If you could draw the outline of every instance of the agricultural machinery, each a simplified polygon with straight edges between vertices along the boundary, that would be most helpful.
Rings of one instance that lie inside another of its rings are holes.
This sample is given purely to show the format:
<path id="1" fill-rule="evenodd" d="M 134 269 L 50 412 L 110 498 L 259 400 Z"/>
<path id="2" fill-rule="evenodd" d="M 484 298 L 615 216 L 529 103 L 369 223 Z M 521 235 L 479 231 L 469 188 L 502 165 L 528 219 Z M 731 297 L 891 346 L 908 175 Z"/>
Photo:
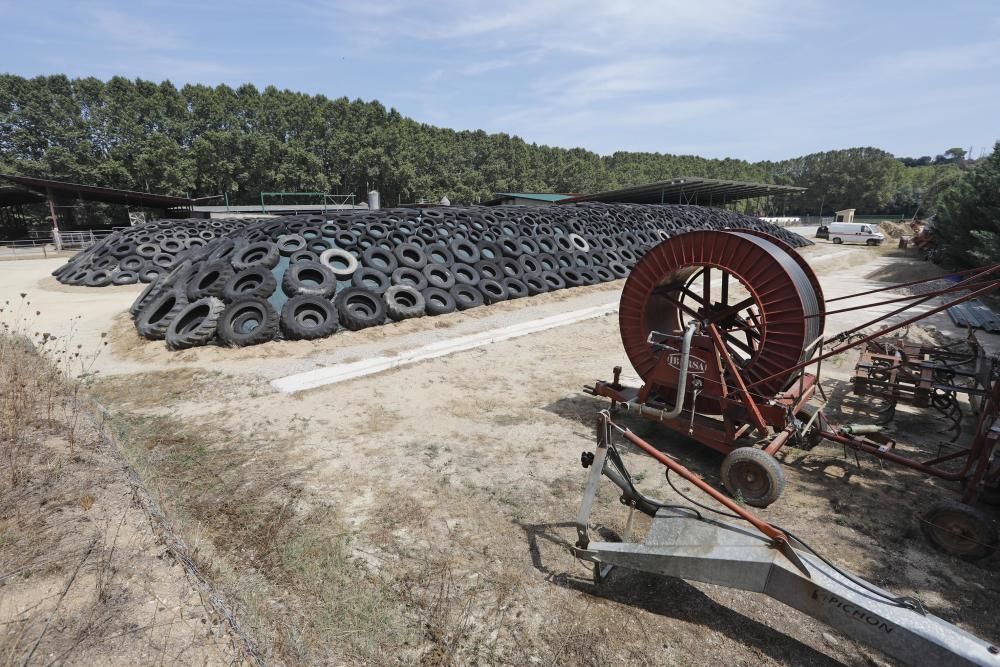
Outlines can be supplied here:
<path id="1" fill-rule="evenodd" d="M 928 613 L 918 601 L 894 596 L 837 567 L 789 532 L 760 518 L 749 507 L 766 507 L 780 498 L 786 478 L 775 455 L 790 445 L 809 449 L 823 440 L 960 485 L 962 499 L 938 502 L 920 519 L 924 533 L 936 547 L 970 561 L 990 555 L 998 548 L 995 522 L 972 504 L 997 492 L 1000 482 L 996 440 L 1000 432 L 1000 388 L 994 363 L 972 339 L 963 347 L 917 346 L 890 335 L 951 306 L 1000 287 L 1000 265 L 965 271 L 945 287 L 927 290 L 924 279 L 827 300 L 811 267 L 783 241 L 753 230 L 705 230 L 674 237 L 654 246 L 634 267 L 623 289 L 619 312 L 621 336 L 626 355 L 643 383 L 637 387 L 624 386 L 618 366 L 611 381 L 598 381 L 587 393 L 611 399 L 611 408 L 600 415 L 597 452 L 584 452 L 582 463 L 592 471 L 577 522 L 576 555 L 593 563 L 596 582 L 616 565 L 764 593 L 876 647 L 906 664 L 1000 665 L 1000 647 L 978 639 Z M 861 351 L 852 386 L 858 394 L 883 401 L 882 421 L 891 419 L 896 403 L 935 408 L 955 434 L 957 394 L 965 394 L 978 417 L 968 444 L 945 443 L 933 456 L 919 458 L 871 425 L 835 425 L 824 411 L 826 399 L 820 380 L 823 360 L 853 350 Z M 641 494 L 613 440 L 616 434 L 666 467 L 668 473 L 687 480 L 726 509 L 717 513 L 750 524 L 746 527 L 704 516 L 712 508 L 668 505 Z M 725 455 L 719 472 L 730 498 L 614 420 L 622 412 L 647 418 Z M 630 542 L 631 514 L 624 542 L 591 542 L 588 522 L 602 476 L 620 488 L 622 504 L 654 518 L 644 543 Z M 823 334 L 826 316 L 890 304 L 891 311 L 828 338 Z M 829 304 L 902 287 L 915 288 L 907 296 L 833 309 Z"/>

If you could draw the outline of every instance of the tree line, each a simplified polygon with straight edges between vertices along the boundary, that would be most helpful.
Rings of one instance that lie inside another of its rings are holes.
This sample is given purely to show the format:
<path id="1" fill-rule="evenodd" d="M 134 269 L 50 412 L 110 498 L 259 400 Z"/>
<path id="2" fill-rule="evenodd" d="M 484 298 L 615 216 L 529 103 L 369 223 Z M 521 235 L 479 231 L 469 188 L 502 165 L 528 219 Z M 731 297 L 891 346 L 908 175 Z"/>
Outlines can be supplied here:
<path id="1" fill-rule="evenodd" d="M 884 150 L 868 147 L 829 151 L 780 161 L 754 162 L 646 152 L 619 152 L 605 156 L 579 148 L 560 148 L 530 143 L 509 134 L 451 130 L 413 121 L 375 101 L 309 95 L 272 87 L 183 85 L 117 77 L 106 81 L 57 75 L 28 78 L 5 74 L 0 75 L 0 173 L 48 177 L 101 186 L 198 197 L 227 194 L 231 203 L 252 203 L 262 191 L 317 192 L 364 195 L 371 188 L 379 189 L 385 205 L 446 196 L 456 205 L 488 200 L 494 192 L 592 192 L 641 184 L 682 175 L 802 186 L 809 188 L 807 194 L 773 204 L 781 208 L 757 213 L 826 214 L 841 208 L 906 216 L 932 214 L 942 191 L 972 165 L 960 148 L 944 152 L 939 161 L 928 158 L 897 158 Z"/>

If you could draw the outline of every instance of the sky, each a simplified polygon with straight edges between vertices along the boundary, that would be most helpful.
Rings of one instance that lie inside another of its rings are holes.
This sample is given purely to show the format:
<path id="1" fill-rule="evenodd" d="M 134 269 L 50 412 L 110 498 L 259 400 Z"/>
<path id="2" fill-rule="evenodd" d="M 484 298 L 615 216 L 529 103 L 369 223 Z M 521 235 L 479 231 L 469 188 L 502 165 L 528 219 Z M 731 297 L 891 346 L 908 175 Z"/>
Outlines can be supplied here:
<path id="1" fill-rule="evenodd" d="M 327 96 L 377 100 L 411 118 L 438 126 L 515 134 L 532 143 L 586 148 L 605 155 L 624 149 L 764 161 L 853 146 L 877 146 L 900 156 L 935 155 L 955 146 L 987 153 L 1000 136 L 1000 2 L 994 0 L 531 0 L 516 2 L 473 0 L 210 1 L 164 0 L 121 2 L 46 0 L 0 0 L 0 71 L 26 76 L 61 73 L 74 77 L 119 75 L 184 83 L 272 86 Z"/>

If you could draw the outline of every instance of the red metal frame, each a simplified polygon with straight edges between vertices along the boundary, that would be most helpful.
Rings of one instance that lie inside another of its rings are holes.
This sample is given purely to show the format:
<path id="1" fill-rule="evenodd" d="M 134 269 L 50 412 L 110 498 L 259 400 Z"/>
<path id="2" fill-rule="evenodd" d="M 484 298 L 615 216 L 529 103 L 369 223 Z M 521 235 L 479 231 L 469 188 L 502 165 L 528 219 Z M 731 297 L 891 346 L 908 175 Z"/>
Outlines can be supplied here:
<path id="1" fill-rule="evenodd" d="M 693 232 L 655 246 L 632 272 L 621 297 L 620 325 L 626 352 L 645 383 L 637 389 L 620 385 L 621 367 L 616 367 L 613 383 L 598 381 L 590 393 L 610 398 L 614 404 L 659 422 L 676 431 L 690 435 L 703 444 L 727 455 L 755 430 L 766 453 L 774 455 L 793 438 L 802 424 L 794 420 L 818 388 L 818 369 L 821 361 L 1000 287 L 1000 280 L 993 277 L 1000 269 L 1000 263 L 963 272 L 964 282 L 928 293 L 887 300 L 881 303 L 912 302 L 839 335 L 838 340 L 933 298 L 963 290 L 969 290 L 945 304 L 824 352 L 799 346 L 807 351 L 809 358 L 765 375 L 758 369 L 747 382 L 747 368 L 753 366 L 755 359 L 744 361 L 742 368 L 734 361 L 716 324 L 719 313 L 688 313 L 702 320 L 702 331 L 692 338 L 691 357 L 698 362 L 688 367 L 688 393 L 696 388 L 698 393 L 676 418 L 667 416 L 678 394 L 679 369 L 669 361 L 679 355 L 679 335 L 661 335 L 662 340 L 653 341 L 647 314 L 658 285 L 676 267 L 702 266 L 722 269 L 737 277 L 759 305 L 764 298 L 758 286 L 778 276 L 779 271 L 751 246 L 729 234 Z M 974 501 L 983 480 L 1000 486 L 1000 470 L 989 471 L 990 460 L 1000 435 L 1000 383 L 993 382 L 991 392 L 983 399 L 976 434 L 969 449 L 924 461 L 897 454 L 892 440 L 856 436 L 822 427 L 830 422 L 820 413 L 821 436 L 851 448 L 942 479 L 963 482 L 963 501 Z M 763 327 L 794 324 L 786 309 L 760 308 L 762 319 L 770 314 L 775 321 L 762 321 Z M 941 467 L 966 455 L 965 463 L 958 471 Z M 865 308 L 869 304 L 833 311 L 821 311 L 812 317 L 822 318 L 827 313 Z M 645 442 L 643 447 L 633 442 L 662 462 L 659 453 Z M 892 289 L 887 287 L 838 298 L 831 301 Z M 817 374 L 804 372 L 812 364 L 817 364 Z M 937 279 L 929 278 L 904 284 L 910 286 Z M 677 321 L 670 331 L 675 333 L 681 329 Z M 682 304 L 667 300 L 681 312 Z M 800 264 L 805 261 L 786 248 Z M 776 290 L 769 286 L 772 304 Z M 758 444 L 745 439 L 741 446 Z"/>

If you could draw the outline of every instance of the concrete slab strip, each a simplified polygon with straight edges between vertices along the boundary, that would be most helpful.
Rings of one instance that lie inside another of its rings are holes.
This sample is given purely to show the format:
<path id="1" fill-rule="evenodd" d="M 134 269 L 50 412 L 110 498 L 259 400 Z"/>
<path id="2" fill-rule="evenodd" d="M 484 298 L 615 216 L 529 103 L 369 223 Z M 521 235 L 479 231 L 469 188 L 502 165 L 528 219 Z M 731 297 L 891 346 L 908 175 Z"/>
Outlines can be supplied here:
<path id="1" fill-rule="evenodd" d="M 355 362 L 337 364 L 276 379 L 271 382 L 272 386 L 283 393 L 292 393 L 358 378 L 398 367 L 460 352 L 610 314 L 618 311 L 618 302 L 612 302 L 604 305 L 573 311 L 488 331 L 434 342 L 392 357 L 376 357 Z"/>

